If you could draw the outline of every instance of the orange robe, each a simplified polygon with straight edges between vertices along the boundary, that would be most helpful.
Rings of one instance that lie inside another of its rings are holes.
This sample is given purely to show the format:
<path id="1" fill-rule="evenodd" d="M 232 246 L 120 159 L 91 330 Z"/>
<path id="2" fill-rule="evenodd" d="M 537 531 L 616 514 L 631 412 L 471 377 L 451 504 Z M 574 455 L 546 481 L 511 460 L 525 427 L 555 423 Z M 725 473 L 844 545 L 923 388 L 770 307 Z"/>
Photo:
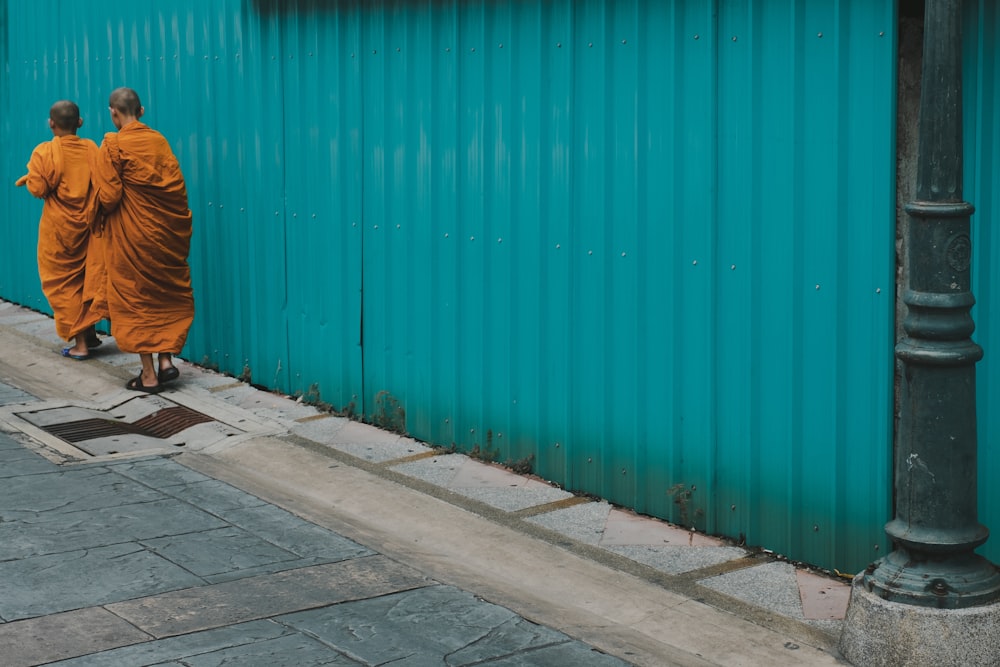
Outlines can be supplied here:
<path id="1" fill-rule="evenodd" d="M 106 261 L 108 277 L 107 299 L 113 336 L 122 352 L 180 354 L 194 316 L 194 302 L 188 258 L 192 228 L 192 216 L 189 210 L 185 183 L 177 160 L 164 136 L 140 122 L 132 122 L 116 133 L 106 133 L 93 168 L 93 180 L 105 217 Z"/>
<path id="2" fill-rule="evenodd" d="M 39 226 L 37 257 L 42 289 L 53 311 L 57 334 L 68 342 L 108 315 L 105 297 L 106 277 L 104 271 L 103 244 L 90 233 L 98 212 L 96 193 L 91 185 L 90 164 L 98 149 L 94 142 L 74 135 L 66 135 L 38 145 L 32 153 L 24 183 L 31 194 L 45 200 Z"/>

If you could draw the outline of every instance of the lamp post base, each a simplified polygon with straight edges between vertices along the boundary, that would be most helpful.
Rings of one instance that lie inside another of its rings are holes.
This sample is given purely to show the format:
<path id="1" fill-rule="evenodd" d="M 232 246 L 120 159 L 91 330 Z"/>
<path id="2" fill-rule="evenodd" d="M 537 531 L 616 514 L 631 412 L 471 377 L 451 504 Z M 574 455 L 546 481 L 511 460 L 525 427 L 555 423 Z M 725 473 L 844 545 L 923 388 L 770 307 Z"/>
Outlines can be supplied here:
<path id="1" fill-rule="evenodd" d="M 861 573 L 853 580 L 850 599 L 839 643 L 839 650 L 847 660 L 857 667 L 890 667 L 900 665 L 911 667 L 938 667 L 942 665 L 995 666 L 1000 655 L 1000 602 L 961 609 L 938 609 L 888 601 L 867 590 Z"/>

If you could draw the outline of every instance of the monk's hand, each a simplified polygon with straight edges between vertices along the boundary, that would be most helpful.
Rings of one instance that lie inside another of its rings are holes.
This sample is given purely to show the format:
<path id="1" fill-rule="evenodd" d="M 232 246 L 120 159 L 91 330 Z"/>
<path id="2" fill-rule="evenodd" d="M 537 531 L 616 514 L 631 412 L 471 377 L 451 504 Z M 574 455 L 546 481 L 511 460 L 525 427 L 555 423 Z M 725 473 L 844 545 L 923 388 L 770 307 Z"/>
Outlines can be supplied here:
<path id="1" fill-rule="evenodd" d="M 15 181 L 15 186 L 19 187 L 24 186 L 28 179 L 28 175 L 27 174 L 22 176 Z"/>

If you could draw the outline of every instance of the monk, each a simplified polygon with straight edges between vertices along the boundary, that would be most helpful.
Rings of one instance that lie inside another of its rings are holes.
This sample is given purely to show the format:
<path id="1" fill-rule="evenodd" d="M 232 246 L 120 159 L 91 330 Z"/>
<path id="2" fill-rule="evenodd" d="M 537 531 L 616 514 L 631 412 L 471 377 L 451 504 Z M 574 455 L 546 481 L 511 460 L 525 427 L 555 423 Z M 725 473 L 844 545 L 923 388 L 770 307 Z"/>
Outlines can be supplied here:
<path id="1" fill-rule="evenodd" d="M 58 336 L 74 345 L 62 349 L 62 355 L 75 360 L 87 360 L 91 349 L 101 344 L 94 325 L 107 316 L 102 243 L 91 234 L 98 220 L 97 197 L 91 185 L 90 163 L 98 148 L 94 142 L 76 135 L 83 122 L 76 104 L 66 99 L 51 105 L 48 123 L 54 139 L 38 145 L 33 151 L 27 166 L 28 173 L 16 181 L 16 186 L 25 186 L 31 194 L 44 200 L 40 222 L 37 252 L 38 268 L 43 292 L 52 310 Z"/>
<path id="2" fill-rule="evenodd" d="M 189 209 L 185 183 L 178 161 L 164 136 L 139 121 L 145 113 L 136 92 L 129 88 L 117 88 L 109 97 L 110 118 L 118 131 L 105 134 L 93 170 L 92 179 L 105 216 L 106 258 L 108 281 L 107 299 L 113 336 L 122 351 L 138 353 L 141 363 L 141 373 L 126 383 L 128 389 L 149 393 L 161 392 L 164 384 L 177 378 L 180 372 L 173 364 L 173 356 L 181 352 L 194 316 L 194 302 L 188 257 L 192 232 L 192 215 Z"/>

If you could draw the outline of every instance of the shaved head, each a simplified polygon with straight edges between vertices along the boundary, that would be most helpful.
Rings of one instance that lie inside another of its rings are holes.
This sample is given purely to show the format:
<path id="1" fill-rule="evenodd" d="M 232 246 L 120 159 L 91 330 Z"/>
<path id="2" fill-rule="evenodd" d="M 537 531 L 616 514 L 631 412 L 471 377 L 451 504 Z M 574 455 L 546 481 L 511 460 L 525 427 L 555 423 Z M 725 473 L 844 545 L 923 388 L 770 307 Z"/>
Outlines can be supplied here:
<path id="1" fill-rule="evenodd" d="M 80 125 L 80 116 L 78 106 L 73 102 L 66 100 L 61 100 L 53 104 L 50 109 L 50 119 L 55 126 L 66 131 L 75 131 Z"/>
<path id="2" fill-rule="evenodd" d="M 142 108 L 139 97 L 133 89 L 125 87 L 121 87 L 113 91 L 110 96 L 109 103 L 109 107 L 116 110 L 123 115 L 134 117 L 138 117 L 141 113 Z"/>

